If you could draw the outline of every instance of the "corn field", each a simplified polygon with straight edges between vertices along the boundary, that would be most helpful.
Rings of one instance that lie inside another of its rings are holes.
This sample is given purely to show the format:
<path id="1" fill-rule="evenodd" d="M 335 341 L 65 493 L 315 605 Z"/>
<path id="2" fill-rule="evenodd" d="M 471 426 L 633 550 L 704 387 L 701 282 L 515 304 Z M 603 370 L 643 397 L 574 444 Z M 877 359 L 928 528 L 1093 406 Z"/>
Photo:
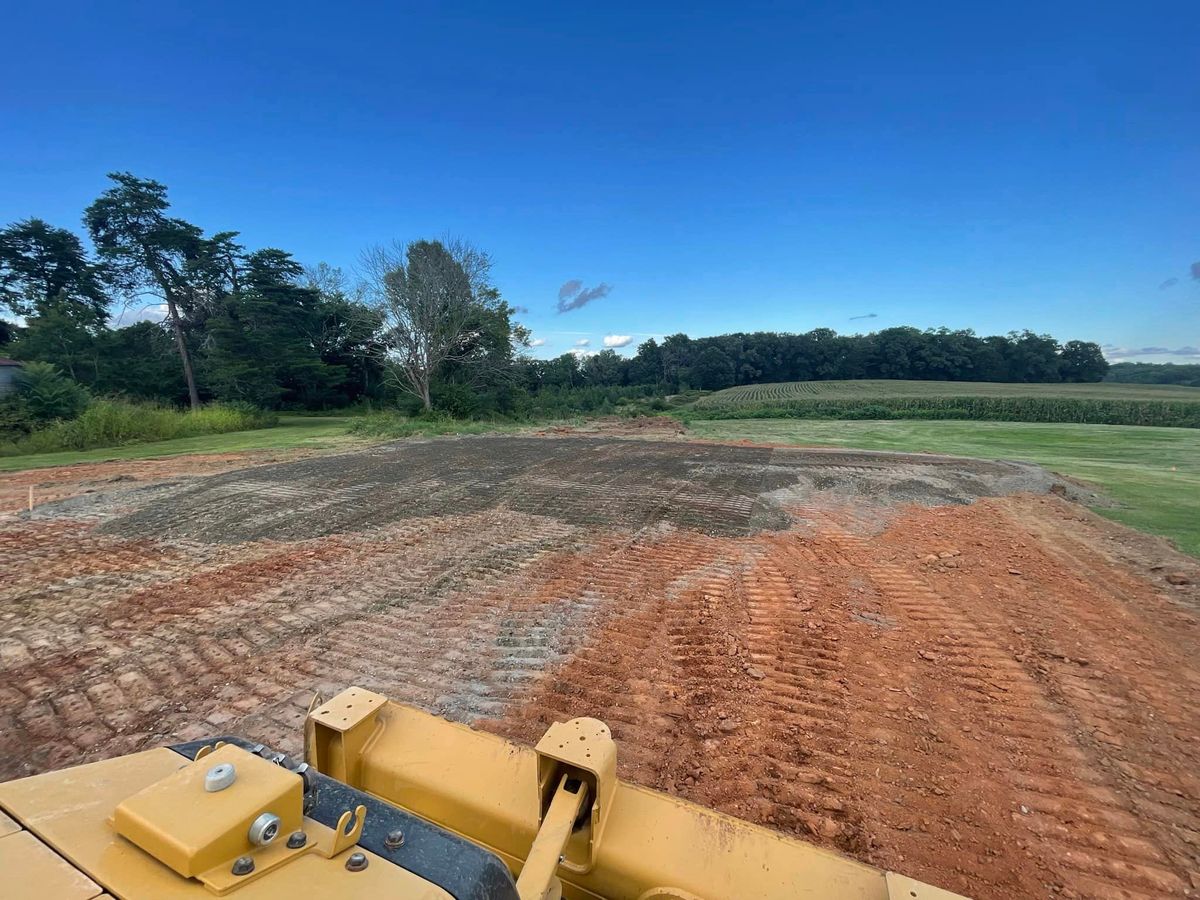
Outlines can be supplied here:
<path id="1" fill-rule="evenodd" d="M 833 381 L 751 385 L 732 388 L 699 399 L 685 414 L 694 419 L 752 418 L 955 419 L 1181 427 L 1200 428 L 1200 389 L 1153 385 L 1095 384 L 1007 384 L 950 382 L 870 381 Z"/>

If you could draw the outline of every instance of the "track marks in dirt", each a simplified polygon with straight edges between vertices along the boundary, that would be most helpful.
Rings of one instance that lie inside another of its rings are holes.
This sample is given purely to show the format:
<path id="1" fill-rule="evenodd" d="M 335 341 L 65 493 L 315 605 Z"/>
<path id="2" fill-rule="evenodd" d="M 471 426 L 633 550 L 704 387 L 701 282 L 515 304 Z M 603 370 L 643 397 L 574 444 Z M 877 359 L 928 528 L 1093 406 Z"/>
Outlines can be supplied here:
<path id="1" fill-rule="evenodd" d="M 945 797 L 964 800 L 959 809 L 945 809 L 945 820 L 958 822 L 952 844 L 978 856 L 975 879 L 1013 851 L 1026 852 L 1033 863 L 1018 879 L 1023 892 L 1034 893 L 1038 885 L 1029 876 L 1094 897 L 1179 896 L 1188 890 L 1197 861 L 1197 790 L 1180 783 L 1179 772 L 1195 771 L 1197 720 L 1186 697 L 1195 677 L 1194 663 L 1172 658 L 1189 643 L 1145 627 L 1141 617 L 1122 613 L 1122 607 L 1151 611 L 1162 604 L 1141 587 L 1136 598 L 1118 587 L 1131 582 L 1096 558 L 1062 557 L 1053 527 L 1033 546 L 1022 529 L 994 514 L 1008 501 L 988 501 L 968 510 L 915 510 L 879 544 L 848 534 L 830 536 L 856 568 L 869 574 L 900 621 L 925 638 L 914 646 L 918 681 L 939 724 L 931 732 L 939 749 L 947 748 Z M 973 549 L 951 558 L 957 566 L 918 564 L 908 534 L 920 530 L 936 543 L 941 535 Z M 889 865 L 919 857 L 898 834 L 878 859 Z M 1133 684 L 1120 674 L 1131 654 L 1154 647 L 1159 660 L 1144 656 Z M 1033 647 L 1027 640 L 1033 634 L 1045 635 L 1054 646 Z M 899 547 L 902 534 L 906 552 L 887 560 L 886 546 Z M 1020 560 L 1005 561 L 1003 553 L 1013 545 L 1020 550 Z M 992 770 L 979 772 L 978 760 L 992 756 Z M 1036 508 L 1040 502 L 1031 500 L 1013 508 Z M 1048 499 L 1041 505 L 1070 507 Z M 1007 841 L 1009 853 L 996 852 Z"/>
<path id="2" fill-rule="evenodd" d="M 957 608 L 983 631 L 998 638 L 993 647 L 1006 666 L 1020 673 L 1012 682 L 1040 699 L 1039 717 L 1027 724 L 1026 766 L 1013 773 L 1020 803 L 1032 812 L 1015 819 L 1033 832 L 1056 860 L 1047 863 L 1078 874 L 1094 896 L 1121 896 L 1130 888 L 1149 895 L 1182 896 L 1191 886 L 1200 863 L 1200 767 L 1200 716 L 1192 699 L 1198 686 L 1195 660 L 1200 647 L 1196 618 L 1146 581 L 1133 578 L 1080 539 L 1083 529 L 1062 527 L 1078 518 L 1074 509 L 1061 501 L 1045 499 L 1022 503 L 988 502 L 972 512 L 973 529 L 990 528 L 1003 537 L 974 565 L 985 577 L 964 578 L 958 571 L 929 571 L 928 578 L 941 596 L 957 596 Z M 957 511 L 941 511 L 946 528 L 962 533 Z"/>
<path id="3" fill-rule="evenodd" d="M 533 743 L 552 721 L 593 714 L 614 726 L 622 775 L 978 898 L 1058 896 L 1121 898 L 1182 896 L 1200 882 L 1200 841 L 1196 690 L 1200 686 L 1198 620 L 1184 588 L 1172 593 L 1101 549 L 1115 529 L 1052 497 L 985 500 L 966 507 L 881 507 L 836 494 L 838 480 L 876 472 L 894 462 L 807 454 L 804 463 L 820 470 L 809 494 L 773 498 L 795 523 L 791 531 L 755 531 L 778 459 L 750 472 L 738 459 L 674 449 L 690 461 L 665 463 L 661 446 L 627 458 L 606 444 L 572 460 L 556 450 L 548 467 L 520 477 L 484 467 L 469 476 L 493 484 L 484 507 L 390 520 L 404 493 L 317 495 L 261 468 L 237 477 L 258 486 L 244 496 L 224 488 L 204 494 L 221 518 L 258 504 L 256 528 L 289 528 L 288 508 L 313 502 L 330 536 L 218 542 L 128 534 L 84 518 L 0 522 L 0 549 L 9 568 L 0 589 L 0 777 L 232 730 L 295 753 L 308 701 L 352 683 Z M 403 484 L 432 503 L 479 503 L 429 460 Z M 631 505 L 621 505 L 645 466 L 669 466 Z"/>
<path id="4" fill-rule="evenodd" d="M 844 801 L 835 736 L 841 727 L 844 688 L 839 682 L 840 639 L 811 614 L 822 586 L 801 579 L 795 585 L 773 561 L 772 551 L 790 553 L 783 541 L 766 546 L 755 540 L 720 541 L 695 535 L 678 536 L 669 545 L 647 548 L 648 561 L 662 574 L 664 590 L 630 601 L 606 620 L 569 662 L 538 686 L 534 699 L 506 719 L 486 726 L 532 742 L 552 720 L 591 714 L 608 720 L 621 747 L 620 766 L 625 778 L 666 787 L 711 806 L 819 839 L 846 850 L 861 849 L 861 826 Z"/>
<path id="5" fill-rule="evenodd" d="M 31 488 L 35 508 L 88 494 L 104 494 L 117 497 L 145 486 L 180 477 L 191 478 L 205 474 L 213 474 L 257 463 L 277 460 L 281 453 L 253 451 L 241 453 L 186 455 L 152 459 L 117 460 L 5 472 L 0 472 L 0 515 L 19 512 L 27 508 Z M 292 458 L 308 455 L 313 451 L 288 451 L 284 455 Z"/>
<path id="6" fill-rule="evenodd" d="M 923 716 L 906 715 L 896 730 L 906 744 L 902 757 L 925 756 L 925 767 L 941 773 L 933 778 L 905 779 L 886 785 L 898 811 L 924 809 L 931 822 L 926 830 L 900 828 L 879 840 L 878 863 L 897 868 L 927 854 L 932 823 L 955 823 L 948 832 L 933 836 L 974 857 L 969 878 L 964 867 L 962 891 L 976 878 L 1000 884 L 1015 878 L 1012 888 L 1022 896 L 1036 894 L 1047 870 L 1057 876 L 1070 872 L 1070 882 L 1093 896 L 1117 896 L 1133 885 L 1151 895 L 1173 896 L 1184 887 L 1178 876 L 1159 867 L 1161 852 L 1134 853 L 1137 832 L 1098 835 L 1108 852 L 1096 853 L 1096 832 L 1077 828 L 1077 814 L 1116 822 L 1124 810 L 1101 774 L 1093 769 L 1085 753 L 1069 738 L 1070 724 L 1034 680 L 992 637 L 1000 629 L 956 598 L 931 590 L 904 566 L 873 561 L 871 550 L 854 536 L 838 536 L 849 561 L 868 573 L 886 599 L 884 606 L 903 625 L 927 637 L 910 647 L 917 664 L 906 680 L 918 703 L 904 709 L 924 710 Z M 1062 830 L 1046 827 L 1042 798 L 1070 810 L 1058 823 Z M 1026 871 L 1005 869 L 1008 859 L 1035 845 L 1035 864 Z M 1024 821 L 1037 817 L 1031 828 Z"/>
<path id="7" fill-rule="evenodd" d="M 903 512 L 877 537 L 869 537 L 856 515 L 838 509 L 801 509 L 808 530 L 721 541 L 688 538 L 698 551 L 686 560 L 658 559 L 656 569 L 674 572 L 663 589 L 598 622 L 594 636 L 538 684 L 524 703 L 487 728 L 533 743 L 549 722 L 586 714 L 609 720 L 620 745 L 622 775 L 977 897 L 1069 895 L 1108 898 L 1183 896 L 1197 869 L 1196 715 L 1188 698 L 1196 673 L 1189 643 L 1137 624 L 1177 613 L 1166 601 L 1103 587 L 1111 582 L 1101 559 L 1063 559 L 1048 551 L 1022 551 L 1023 576 L 1009 575 L 1008 545 L 1031 546 L 1027 529 L 1001 513 L 1011 501 L 990 501 L 977 507 Z M 1036 628 L 1068 649 L 1037 651 L 1022 643 Z M 1137 653 L 1167 643 L 1164 669 Z M 921 559 L 948 549 L 952 538 L 965 548 L 931 566 Z M 1151 612 L 1124 619 L 1115 610 L 1124 605 Z M 1048 522 L 1042 539 L 1057 550 L 1054 522 Z M 1127 681 L 1117 676 L 1131 650 L 1134 654 Z M 1010 507 L 1024 511 L 1037 501 L 1023 499 Z M 1137 675 L 1147 664 L 1157 668 L 1151 678 Z"/>
<path id="8" fill-rule="evenodd" d="M 6 597 L 6 629 L 0 648 L 3 699 L 2 744 L 6 776 L 163 741 L 223 730 L 252 710 L 265 710 L 263 739 L 278 738 L 295 750 L 297 694 L 369 679 L 373 668 L 391 671 L 387 686 L 404 689 L 402 660 L 416 660 L 422 648 L 411 627 L 442 651 L 469 650 L 452 628 L 420 630 L 420 623 L 382 616 L 387 609 L 424 610 L 427 622 L 490 593 L 492 584 L 571 538 L 571 529 L 553 521 L 492 514 L 486 518 L 414 520 L 375 533 L 282 545 L 267 543 L 211 548 L 207 563 L 201 548 L 172 545 L 173 553 L 147 551 L 153 562 L 131 567 L 127 579 L 91 584 L 85 595 L 61 588 L 62 580 L 12 589 Z M 67 531 L 59 552 L 76 545 L 78 536 Z M 422 698 L 411 689 L 393 691 L 399 697 Z M 353 621 L 366 618 L 372 623 L 355 631 Z M 120 552 L 137 553 L 137 546 L 129 543 Z M 491 652 L 485 642 L 478 647 L 481 657 Z"/>
<path id="9" fill-rule="evenodd" d="M 767 823 L 828 841 L 840 849 L 859 854 L 867 848 L 861 817 L 846 803 L 847 785 L 838 735 L 844 733 L 847 722 L 846 662 L 840 629 L 829 628 L 822 617 L 829 611 L 819 599 L 829 595 L 829 582 L 814 571 L 814 551 L 793 540 L 769 539 L 744 576 L 742 587 L 749 621 L 740 635 L 752 665 L 745 670 L 754 683 L 743 700 L 742 718 L 750 723 L 753 744 L 747 747 L 759 797 L 771 803 L 764 810 Z"/>

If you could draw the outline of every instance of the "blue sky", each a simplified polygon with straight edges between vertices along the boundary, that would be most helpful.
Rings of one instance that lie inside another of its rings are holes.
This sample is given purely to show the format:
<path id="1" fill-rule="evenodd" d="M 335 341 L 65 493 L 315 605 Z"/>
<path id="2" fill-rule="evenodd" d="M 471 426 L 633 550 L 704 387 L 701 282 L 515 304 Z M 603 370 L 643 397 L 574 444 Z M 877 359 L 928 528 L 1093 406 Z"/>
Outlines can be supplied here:
<path id="1" fill-rule="evenodd" d="M 36 215 L 72 228 L 115 168 L 168 183 L 177 213 L 210 231 L 236 228 L 248 245 L 284 247 L 302 260 L 353 267 L 364 245 L 454 232 L 492 251 L 498 284 L 550 356 L 609 335 L 712 334 L 738 330 L 867 330 L 894 325 L 969 327 L 986 334 L 1026 328 L 1126 348 L 1180 350 L 1200 346 L 1200 284 L 1189 272 L 1200 253 L 1200 73 L 1193 3 L 839 3 L 605 4 L 204 3 L 9 4 L 0 67 L 0 222 Z M 570 279 L 612 290 L 578 309 L 556 313 L 559 290 Z"/>

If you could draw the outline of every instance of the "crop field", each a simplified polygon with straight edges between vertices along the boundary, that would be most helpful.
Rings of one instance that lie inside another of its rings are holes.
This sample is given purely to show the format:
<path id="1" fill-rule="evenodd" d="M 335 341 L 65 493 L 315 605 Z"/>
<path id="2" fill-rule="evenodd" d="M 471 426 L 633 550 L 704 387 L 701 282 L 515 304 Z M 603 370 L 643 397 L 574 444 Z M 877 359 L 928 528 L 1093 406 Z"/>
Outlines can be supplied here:
<path id="1" fill-rule="evenodd" d="M 529 744 L 553 721 L 592 714 L 613 726 L 621 776 L 982 900 L 1021 897 L 1163 898 L 1189 896 L 1200 878 L 1200 562 L 1086 510 L 1095 496 L 1035 465 L 959 457 L 688 441 L 666 429 L 629 440 L 602 433 L 445 437 L 322 452 L 304 450 L 102 461 L 0 475 L 0 778 L 182 740 L 236 732 L 292 753 L 301 750 L 301 725 L 311 697 L 354 684 Z"/>
<path id="2" fill-rule="evenodd" d="M 786 401 L 796 399 L 861 399 L 977 396 L 981 397 L 1108 400 L 1143 400 L 1200 402 L 1200 388 L 1176 386 L 1106 383 L 1072 384 L 1015 384 L 1009 383 L 885 380 L 844 380 L 777 383 L 738 386 L 710 394 L 698 400 L 699 407 Z"/>
<path id="3" fill-rule="evenodd" d="M 912 418 L 1055 422 L 1200 428 L 1200 388 L 1163 385 L 1095 384 L 1017 384 L 921 381 L 858 380 L 850 381 L 817 381 L 737 386 L 702 397 L 685 410 L 685 416 L 695 419 L 732 418 Z"/>

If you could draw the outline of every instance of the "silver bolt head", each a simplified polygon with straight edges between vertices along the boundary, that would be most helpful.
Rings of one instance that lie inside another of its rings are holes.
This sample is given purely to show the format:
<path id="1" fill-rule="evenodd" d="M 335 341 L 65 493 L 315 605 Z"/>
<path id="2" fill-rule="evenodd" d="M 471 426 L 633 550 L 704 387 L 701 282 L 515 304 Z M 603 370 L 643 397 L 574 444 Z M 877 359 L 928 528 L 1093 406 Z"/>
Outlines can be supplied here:
<path id="1" fill-rule="evenodd" d="M 345 868 L 350 871 L 355 872 L 360 871 L 367 868 L 369 860 L 364 853 L 356 852 L 350 855 L 346 861 Z"/>
<path id="2" fill-rule="evenodd" d="M 249 828 L 248 837 L 251 843 L 260 846 L 269 845 L 278 835 L 281 823 L 280 818 L 276 815 L 265 811 L 255 819 Z"/>
<path id="3" fill-rule="evenodd" d="M 404 844 L 405 838 L 403 831 L 399 829 L 395 829 L 387 834 L 384 840 L 385 847 L 392 849 L 398 848 Z"/>
<path id="4" fill-rule="evenodd" d="M 232 874 L 236 876 L 243 876 L 249 874 L 254 871 L 255 865 L 254 860 L 248 856 L 241 856 L 236 859 L 232 867 Z"/>
<path id="5" fill-rule="evenodd" d="M 206 772 L 204 786 L 206 792 L 216 792 L 226 789 L 236 781 L 237 776 L 235 766 L 230 763 L 222 763 L 211 768 Z"/>
<path id="6" fill-rule="evenodd" d="M 307 842 L 307 836 L 305 832 L 301 831 L 297 831 L 289 835 L 286 846 L 290 849 L 298 849 L 304 847 Z"/>

